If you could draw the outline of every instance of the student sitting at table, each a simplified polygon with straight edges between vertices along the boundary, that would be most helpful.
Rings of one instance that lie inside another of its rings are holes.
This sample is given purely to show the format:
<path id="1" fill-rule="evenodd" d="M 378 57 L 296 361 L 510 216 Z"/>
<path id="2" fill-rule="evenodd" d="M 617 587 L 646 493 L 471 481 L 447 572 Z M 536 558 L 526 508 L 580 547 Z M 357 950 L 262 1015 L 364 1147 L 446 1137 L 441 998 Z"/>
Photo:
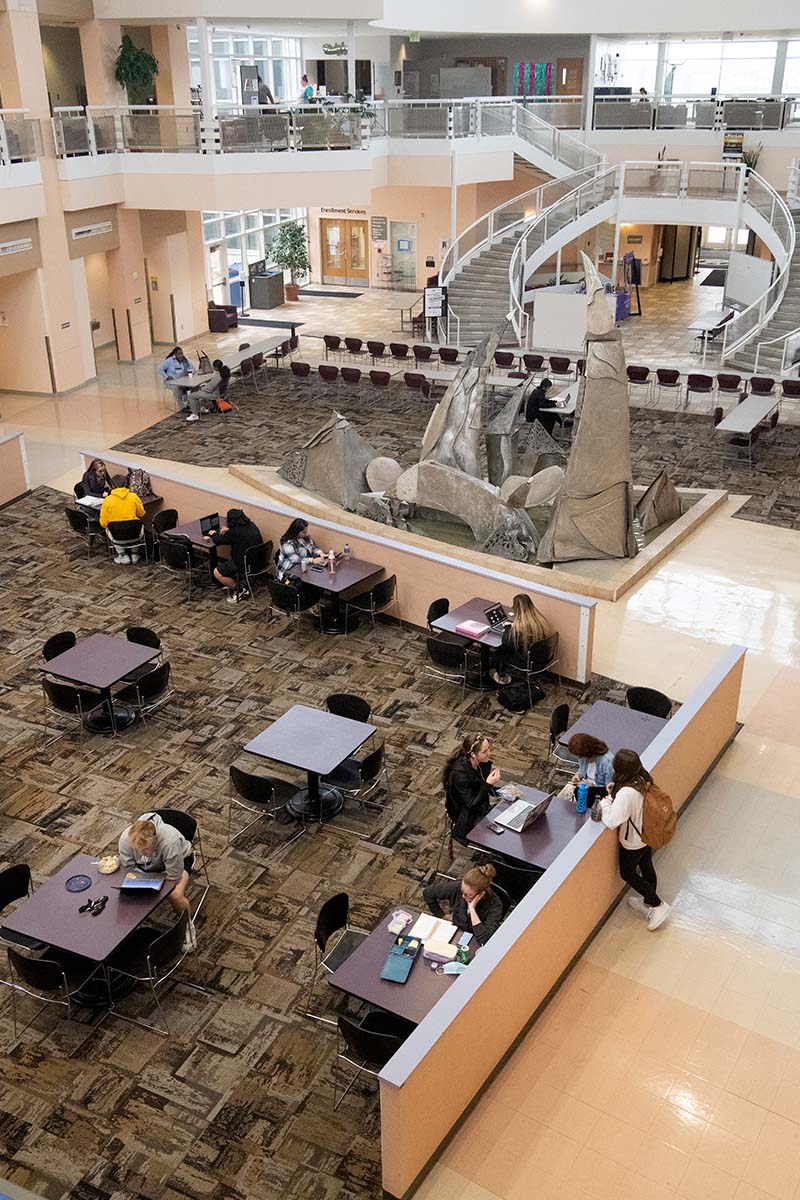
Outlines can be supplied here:
<path id="1" fill-rule="evenodd" d="M 168 898 L 170 904 L 179 915 L 188 914 L 189 918 L 183 949 L 186 953 L 196 949 L 196 933 L 191 917 L 191 908 L 185 893 L 194 859 L 192 846 L 175 827 L 166 823 L 156 812 L 144 814 L 127 828 L 119 838 L 118 849 L 121 866 L 125 868 L 137 868 L 144 872 L 164 872 L 167 880 L 175 880 L 176 884 Z"/>
<path id="2" fill-rule="evenodd" d="M 129 556 L 122 545 L 117 545 L 108 530 L 109 523 L 144 519 L 145 511 L 140 497 L 126 487 L 126 476 L 118 475 L 111 478 L 112 490 L 103 502 L 100 510 L 99 521 L 102 528 L 106 529 L 108 538 L 115 550 L 114 563 L 119 564 L 127 564 L 139 562 L 139 551 L 134 549 Z"/>
<path id="3" fill-rule="evenodd" d="M 209 379 L 203 384 L 191 390 L 188 394 L 188 404 L 191 414 L 185 419 L 190 422 L 199 420 L 201 413 L 212 411 L 216 408 L 216 403 L 218 396 L 223 395 L 231 373 L 229 368 L 225 366 L 221 360 L 217 359 L 212 363 L 213 371 Z"/>
<path id="4" fill-rule="evenodd" d="M 500 898 L 491 889 L 491 884 L 496 872 L 494 867 L 489 863 L 469 869 L 460 881 L 446 879 L 436 880 L 423 889 L 423 899 L 430 913 L 438 917 L 446 916 L 439 901 L 447 901 L 451 911 L 451 921 L 460 929 L 470 931 L 479 945 L 484 945 L 497 929 L 502 921 L 502 904 Z"/>
<path id="5" fill-rule="evenodd" d="M 308 532 L 308 522 L 301 518 L 296 518 L 281 537 L 277 563 L 277 571 L 278 579 L 283 582 L 294 582 L 285 578 L 290 569 L 305 562 L 323 563 L 325 558 L 324 552 L 317 546 Z"/>
<path id="6" fill-rule="evenodd" d="M 521 671 L 527 670 L 529 650 L 532 646 L 548 637 L 552 631 L 546 619 L 539 613 L 528 594 L 520 593 L 513 597 L 510 624 L 506 625 L 503 631 L 501 646 L 494 652 L 493 658 L 497 669 L 491 672 L 495 681 L 501 684 L 509 683 L 510 678 L 503 670 L 508 665 Z"/>
<path id="7" fill-rule="evenodd" d="M 605 788 L 614 780 L 613 760 L 614 756 L 603 741 L 591 735 L 583 733 L 576 733 L 570 738 L 567 748 L 570 754 L 578 759 L 576 772 L 571 781 L 576 785 L 582 782 L 592 786 Z"/>
<path id="8" fill-rule="evenodd" d="M 470 829 L 485 816 L 492 804 L 500 778 L 500 771 L 491 764 L 491 746 L 488 738 L 480 734 L 476 736 L 468 735 L 449 757 L 443 770 L 442 780 L 445 791 L 445 808 L 452 825 L 452 837 L 464 845 Z"/>
<path id="9" fill-rule="evenodd" d="M 217 546 L 225 545 L 230 547 L 230 556 L 214 568 L 213 573 L 215 579 L 229 590 L 228 601 L 234 604 L 250 595 L 246 587 L 241 587 L 241 582 L 244 578 L 244 560 L 247 550 L 261 544 L 263 540 L 261 533 L 253 521 L 241 509 L 232 509 L 227 511 L 226 524 L 216 533 L 204 536 L 204 540 L 212 543 Z"/>
<path id="10" fill-rule="evenodd" d="M 98 506 L 111 490 L 112 484 L 105 463 L 99 459 L 93 459 L 84 473 L 81 482 L 86 500 L 97 502 Z"/>
<path id="11" fill-rule="evenodd" d="M 186 357 L 181 347 L 176 346 L 158 368 L 160 374 L 164 382 L 165 387 L 169 387 L 174 390 L 180 407 L 185 409 L 187 389 L 181 386 L 177 381 L 187 377 L 194 373 L 192 365 Z"/>
<path id="12" fill-rule="evenodd" d="M 555 423 L 562 424 L 561 417 L 551 413 L 542 413 L 541 409 L 554 409 L 556 405 L 555 400 L 548 397 L 548 393 L 553 386 L 551 381 L 545 378 L 541 380 L 537 387 L 533 390 L 528 398 L 525 410 L 525 419 L 529 424 L 538 420 L 549 434 L 552 435 Z"/>

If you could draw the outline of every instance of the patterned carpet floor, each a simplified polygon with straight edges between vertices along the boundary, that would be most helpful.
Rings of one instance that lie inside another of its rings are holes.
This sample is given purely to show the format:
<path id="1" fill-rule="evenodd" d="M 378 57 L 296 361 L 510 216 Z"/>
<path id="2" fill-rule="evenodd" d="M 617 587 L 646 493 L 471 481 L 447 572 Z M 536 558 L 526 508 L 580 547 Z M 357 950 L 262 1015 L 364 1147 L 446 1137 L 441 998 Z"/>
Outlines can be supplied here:
<path id="1" fill-rule="evenodd" d="M 334 406 L 345 415 L 377 451 L 408 465 L 417 460 L 422 436 L 433 405 L 398 382 L 383 391 L 366 384 L 361 391 L 338 390 L 331 392 L 316 383 L 297 383 L 287 370 L 272 369 L 262 394 L 240 398 L 241 411 L 224 418 L 209 416 L 189 425 L 182 414 L 174 414 L 114 448 L 201 465 L 226 466 L 232 462 L 277 465 L 328 420 Z M 634 482 L 646 486 L 665 468 L 676 486 L 726 490 L 751 497 L 736 516 L 763 523 L 800 529 L 800 425 L 779 425 L 772 439 L 761 443 L 752 471 L 745 457 L 737 459 L 724 438 L 714 432 L 711 416 L 649 408 L 631 409 L 631 442 Z M 489 399 L 484 416 L 487 423 L 504 402 L 499 399 Z"/>
<path id="2" fill-rule="evenodd" d="M 466 693 L 426 676 L 422 633 L 386 620 L 343 639 L 320 636 L 309 622 L 298 642 L 284 620 L 268 624 L 263 599 L 232 608 L 219 593 L 201 592 L 191 602 L 153 567 L 118 567 L 67 542 L 61 494 L 42 488 L 1 512 L 3 608 L 0 618 L 0 701 L 4 737 L 0 755 L 0 866 L 27 861 L 41 883 L 79 852 L 102 853 L 134 816 L 159 805 L 188 810 L 198 819 L 213 885 L 198 920 L 198 951 L 185 959 L 179 974 L 210 989 L 208 996 L 174 985 L 163 989 L 162 1002 L 173 1031 L 166 1039 L 109 1016 L 101 1023 L 86 1009 L 72 1024 L 51 1007 L 13 1045 L 9 992 L 0 986 L 0 1174 L 52 1200 L 179 1200 L 372 1200 L 380 1195 L 379 1113 L 374 1080 L 359 1081 L 335 1115 L 331 1108 L 336 1036 L 301 1015 L 314 961 L 312 933 L 320 903 L 342 889 L 351 895 L 353 924 L 370 929 L 396 902 L 418 903 L 420 884 L 436 861 L 442 828 L 441 767 L 457 739 L 471 732 L 491 735 L 505 777 L 544 786 L 552 777 L 546 760 L 549 713 L 554 704 L 566 699 L 576 713 L 599 696 L 622 701 L 624 685 L 596 677 L 588 687 L 548 684 L 546 700 L 526 715 L 510 715 L 490 694 Z M 260 822 L 231 849 L 226 843 L 229 768 L 248 740 L 297 702 L 321 707 L 333 691 L 357 691 L 369 700 L 388 754 L 391 807 L 366 819 L 350 809 L 287 846 L 294 826 Z M 88 735 L 81 753 L 76 732 L 42 748 L 42 698 L 36 667 L 44 640 L 58 630 L 121 632 L 131 623 L 157 629 L 172 667 L 175 698 L 155 719 L 112 738 Z M 145 991 L 124 999 L 121 1011 L 149 1016 L 153 1002 Z M 151 434 L 157 441 L 177 430 L 175 418 Z M 318 1001 L 332 1010 L 335 995 L 322 984 Z M 33 1014 L 32 1001 L 23 1000 L 25 1021 Z"/>

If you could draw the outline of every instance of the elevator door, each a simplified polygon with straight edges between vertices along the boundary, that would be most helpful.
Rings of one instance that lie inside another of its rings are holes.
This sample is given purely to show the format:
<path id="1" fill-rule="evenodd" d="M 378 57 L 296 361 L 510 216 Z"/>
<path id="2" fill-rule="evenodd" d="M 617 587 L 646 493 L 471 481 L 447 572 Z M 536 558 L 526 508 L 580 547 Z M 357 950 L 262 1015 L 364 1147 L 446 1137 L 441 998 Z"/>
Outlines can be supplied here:
<path id="1" fill-rule="evenodd" d="M 324 284 L 367 285 L 369 281 L 368 242 L 368 226 L 365 220 L 323 219 L 321 223 L 322 257 L 322 280 Z"/>

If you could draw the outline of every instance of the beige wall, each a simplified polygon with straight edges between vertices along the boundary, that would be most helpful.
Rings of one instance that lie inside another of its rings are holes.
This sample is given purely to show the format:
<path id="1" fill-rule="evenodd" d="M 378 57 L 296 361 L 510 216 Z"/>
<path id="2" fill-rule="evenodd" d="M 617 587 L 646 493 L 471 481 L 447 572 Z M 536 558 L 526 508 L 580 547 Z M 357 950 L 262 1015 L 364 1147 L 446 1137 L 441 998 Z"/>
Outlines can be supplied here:
<path id="1" fill-rule="evenodd" d="M 190 108 L 191 102 L 190 89 L 191 85 L 186 24 L 151 25 L 150 31 L 152 52 L 158 60 L 159 70 L 156 79 L 157 104 Z"/>
<path id="2" fill-rule="evenodd" d="M 45 338 L 47 332 L 39 283 L 39 272 L 32 270 L 0 278 L 0 312 L 5 313 L 7 324 L 0 327 L 0 382 L 3 390 L 49 393 L 52 389 L 47 359 Z"/>
<path id="3" fill-rule="evenodd" d="M 83 261 L 85 271 L 89 303 L 90 319 L 99 322 L 99 328 L 93 331 L 93 345 L 97 347 L 113 343 L 114 337 L 111 297 L 106 257 L 105 253 L 86 255 Z"/>
<path id="4" fill-rule="evenodd" d="M 0 225 L 0 242 L 11 242 L 27 238 L 32 239 L 33 245 L 31 249 L 0 256 L 0 277 L 34 269 L 41 267 L 41 254 L 40 250 L 37 220 L 25 220 Z"/>
<path id="5" fill-rule="evenodd" d="M 26 465 L 24 439 L 22 434 L 0 435 L 0 508 L 25 494 L 30 488 Z"/>
<path id="6" fill-rule="evenodd" d="M 68 241 L 68 250 L 70 258 L 75 259 L 91 254 L 117 249 L 119 245 L 119 232 L 116 206 L 96 207 L 65 212 L 64 217 Z M 111 223 L 111 230 L 106 233 L 100 233 L 75 239 L 72 235 L 74 230 L 102 223 Z"/>
<path id="7" fill-rule="evenodd" d="M 140 212 L 143 250 L 147 263 L 149 295 L 153 319 L 153 332 L 156 342 L 173 344 L 207 331 L 207 312 L 202 237 L 202 222 L 199 214 L 162 212 L 149 210 Z M 174 331 L 172 312 L 173 304 L 175 321 Z"/>

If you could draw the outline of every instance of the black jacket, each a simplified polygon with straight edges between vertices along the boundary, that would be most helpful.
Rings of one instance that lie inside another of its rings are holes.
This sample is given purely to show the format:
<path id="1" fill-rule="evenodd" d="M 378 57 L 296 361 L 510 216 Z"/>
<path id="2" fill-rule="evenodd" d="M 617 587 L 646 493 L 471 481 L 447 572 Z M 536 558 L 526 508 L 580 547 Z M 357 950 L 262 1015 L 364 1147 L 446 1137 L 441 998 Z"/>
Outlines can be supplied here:
<path id="1" fill-rule="evenodd" d="M 446 791 L 446 811 L 453 824 L 453 837 L 460 842 L 465 842 L 469 830 L 484 817 L 491 807 L 496 794 L 495 789 L 486 783 L 485 777 L 490 773 L 492 766 L 491 762 L 482 764 L 477 770 L 466 755 L 456 760 L 450 774 Z"/>
<path id="2" fill-rule="evenodd" d="M 555 407 L 555 401 L 548 399 L 547 393 L 537 386 L 529 396 L 526 404 L 525 417 L 526 421 L 532 423 L 540 416 L 540 409 L 550 409 Z"/>
<path id="3" fill-rule="evenodd" d="M 216 546 L 225 545 L 230 546 L 230 557 L 238 571 L 243 572 L 244 568 L 244 555 L 247 550 L 262 543 L 262 536 L 254 522 L 249 521 L 247 525 L 234 527 L 212 535 L 212 540 Z"/>
<path id="4" fill-rule="evenodd" d="M 444 916 L 439 900 L 446 900 L 450 905 L 452 923 L 461 929 L 471 931 L 479 944 L 483 945 L 498 928 L 502 920 L 502 904 L 500 898 L 490 889 L 483 893 L 476 906 L 481 923 L 473 926 L 467 905 L 461 893 L 461 881 L 443 879 L 435 882 L 423 889 L 424 901 L 429 911 L 435 916 Z"/>
<path id="5" fill-rule="evenodd" d="M 94 497 L 101 498 L 106 494 L 106 490 L 110 491 L 112 487 L 108 474 L 101 480 L 88 469 L 84 473 L 82 479 L 82 483 L 85 495 Z"/>

